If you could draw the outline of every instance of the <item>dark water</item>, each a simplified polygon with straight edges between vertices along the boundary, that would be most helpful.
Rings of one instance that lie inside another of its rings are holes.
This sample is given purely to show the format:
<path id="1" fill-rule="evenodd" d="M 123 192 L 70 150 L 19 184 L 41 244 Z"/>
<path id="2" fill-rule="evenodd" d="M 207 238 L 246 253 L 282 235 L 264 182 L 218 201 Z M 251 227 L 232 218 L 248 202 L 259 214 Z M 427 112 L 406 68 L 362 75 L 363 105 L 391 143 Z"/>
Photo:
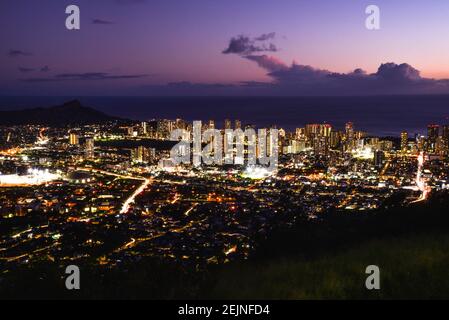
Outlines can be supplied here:
<path id="1" fill-rule="evenodd" d="M 112 115 L 139 120 L 148 120 L 156 118 L 182 118 L 190 121 L 215 119 L 218 125 L 222 125 L 224 119 L 239 119 L 245 124 L 254 124 L 260 126 L 268 126 L 273 124 L 290 130 L 308 123 L 316 123 L 327 122 L 341 129 L 348 120 L 354 122 L 356 129 L 366 131 L 371 134 L 386 136 L 392 135 L 397 137 L 403 129 L 411 133 L 425 133 L 427 124 L 449 124 L 449 95 L 434 96 L 387 96 L 365 97 L 0 97 L 0 110 L 7 110 L 43 106 L 54 106 L 75 98 L 80 100 L 82 104 L 102 111 Z"/>

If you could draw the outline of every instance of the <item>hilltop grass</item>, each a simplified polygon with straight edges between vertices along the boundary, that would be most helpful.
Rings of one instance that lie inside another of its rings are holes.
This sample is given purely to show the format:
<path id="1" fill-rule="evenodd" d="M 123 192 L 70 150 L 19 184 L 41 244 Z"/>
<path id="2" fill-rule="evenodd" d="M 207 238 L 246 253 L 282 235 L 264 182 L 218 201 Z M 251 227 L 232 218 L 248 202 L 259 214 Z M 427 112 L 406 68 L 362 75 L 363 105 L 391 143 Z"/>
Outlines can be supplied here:
<path id="1" fill-rule="evenodd" d="M 358 245 L 347 251 L 311 259 L 298 257 L 280 258 L 266 262 L 257 263 L 253 262 L 243 263 L 228 266 L 217 273 L 217 280 L 205 294 L 208 298 L 225 299 L 288 299 L 292 300 L 301 299 L 449 299 L 449 234 L 436 234 L 434 235 L 416 235 L 398 238 L 387 238 L 380 240 L 374 240 Z M 364 269 L 369 265 L 379 265 L 381 273 L 381 290 L 374 290 L 370 291 L 365 288 L 365 282 L 367 275 Z"/>

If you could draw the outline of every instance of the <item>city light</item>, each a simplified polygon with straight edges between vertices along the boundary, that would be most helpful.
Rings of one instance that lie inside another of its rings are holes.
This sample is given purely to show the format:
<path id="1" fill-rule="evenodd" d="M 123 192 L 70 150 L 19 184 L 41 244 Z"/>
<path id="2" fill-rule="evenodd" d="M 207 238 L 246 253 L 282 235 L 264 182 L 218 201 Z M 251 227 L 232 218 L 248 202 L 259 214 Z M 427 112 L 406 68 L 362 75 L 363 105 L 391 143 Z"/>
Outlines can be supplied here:
<path id="1" fill-rule="evenodd" d="M 271 176 L 273 172 L 267 169 L 267 168 L 252 166 L 248 166 L 244 172 L 242 173 L 242 177 L 251 179 L 255 179 L 255 180 L 259 179 L 263 179 L 267 178 Z"/>
<path id="2" fill-rule="evenodd" d="M 39 185 L 53 181 L 61 178 L 62 177 L 58 174 L 51 173 L 47 170 L 29 169 L 27 175 L 20 175 L 16 174 L 10 175 L 0 175 L 0 186 L 26 186 Z"/>

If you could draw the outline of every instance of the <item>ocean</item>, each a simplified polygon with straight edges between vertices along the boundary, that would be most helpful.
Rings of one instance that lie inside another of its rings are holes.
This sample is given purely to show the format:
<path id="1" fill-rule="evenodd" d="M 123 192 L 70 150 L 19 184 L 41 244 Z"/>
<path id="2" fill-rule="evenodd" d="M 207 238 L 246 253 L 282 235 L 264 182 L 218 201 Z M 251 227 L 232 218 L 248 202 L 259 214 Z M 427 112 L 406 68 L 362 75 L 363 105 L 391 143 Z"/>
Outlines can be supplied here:
<path id="1" fill-rule="evenodd" d="M 328 123 L 339 129 L 344 127 L 345 122 L 352 121 L 357 130 L 367 131 L 369 135 L 388 136 L 399 136 L 401 131 L 408 131 L 411 137 L 414 133 L 425 134 L 427 124 L 449 124 L 449 95 L 423 95 L 418 96 L 328 97 L 117 97 L 113 96 L 107 97 L 94 96 L 90 97 L 0 97 L 0 110 L 14 110 L 35 107 L 45 107 L 59 105 L 69 100 L 76 99 L 80 100 L 83 105 L 97 109 L 111 115 L 136 120 L 147 120 L 163 118 L 170 119 L 181 118 L 189 121 L 198 120 L 215 120 L 217 125 L 221 127 L 226 117 L 232 120 L 239 119 L 244 124 L 252 124 L 262 127 L 273 125 L 291 130 L 309 123 Z"/>

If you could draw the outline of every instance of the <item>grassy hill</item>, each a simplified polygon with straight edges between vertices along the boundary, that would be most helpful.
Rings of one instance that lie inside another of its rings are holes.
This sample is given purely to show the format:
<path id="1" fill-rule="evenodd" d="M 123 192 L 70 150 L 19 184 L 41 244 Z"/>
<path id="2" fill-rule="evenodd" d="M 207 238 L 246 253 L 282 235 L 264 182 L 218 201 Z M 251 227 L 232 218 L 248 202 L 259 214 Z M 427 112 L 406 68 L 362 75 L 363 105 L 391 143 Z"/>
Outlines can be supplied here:
<path id="1" fill-rule="evenodd" d="M 347 251 L 311 259 L 296 257 L 282 258 L 272 261 L 257 263 L 247 263 L 231 266 L 220 271 L 217 276 L 218 280 L 207 294 L 207 297 L 229 299 L 432 299 L 449 299 L 449 278 L 448 274 L 449 260 L 449 234 L 439 234 L 435 235 L 420 235 L 374 240 L 358 245 Z M 369 291 L 365 287 L 365 267 L 373 264 L 379 266 L 381 274 L 381 289 Z"/>

